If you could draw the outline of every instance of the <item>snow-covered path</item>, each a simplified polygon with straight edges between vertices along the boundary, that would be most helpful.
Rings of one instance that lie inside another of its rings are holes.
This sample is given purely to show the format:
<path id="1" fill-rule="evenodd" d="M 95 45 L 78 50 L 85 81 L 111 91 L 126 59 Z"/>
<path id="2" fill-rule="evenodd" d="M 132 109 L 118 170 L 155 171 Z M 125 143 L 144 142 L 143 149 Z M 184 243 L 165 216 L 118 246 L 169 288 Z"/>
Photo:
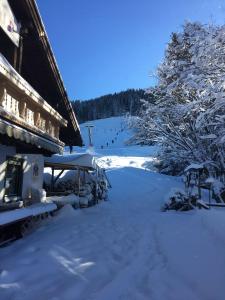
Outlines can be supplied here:
<path id="1" fill-rule="evenodd" d="M 113 169 L 108 174 L 113 186 L 110 196 L 110 201 L 89 209 L 76 211 L 71 208 L 67 207 L 56 217 L 42 226 L 34 233 L 4 249 L 0 253 L 1 264 L 0 283 L 0 294 L 5 299 L 132 299 L 148 299 L 149 295 L 153 293 L 152 288 L 148 283 L 149 271 L 152 267 L 151 258 L 153 251 L 153 222 L 151 214 L 158 213 L 160 205 L 154 195 L 162 177 L 144 170 L 131 167 Z M 165 176 L 164 181 L 165 189 L 171 185 L 171 178 Z M 163 191 L 156 196 L 163 199 Z M 106 157 L 107 166 L 109 160 Z"/>
<path id="2" fill-rule="evenodd" d="M 107 173 L 113 187 L 110 192 L 109 201 L 88 209 L 75 210 L 68 206 L 63 208 L 58 215 L 44 223 L 33 233 L 5 248 L 0 248 L 0 300 L 9 300 L 132 300 L 224 300 L 225 294 L 225 210 L 195 211 L 183 213 L 173 212 L 162 213 L 160 208 L 169 190 L 173 187 L 178 187 L 182 184 L 178 178 L 170 177 L 156 173 L 150 169 L 151 161 L 155 158 L 147 155 L 152 150 L 142 147 L 130 147 L 111 150 L 103 150 L 104 154 L 100 159 L 100 163 L 107 168 Z"/>

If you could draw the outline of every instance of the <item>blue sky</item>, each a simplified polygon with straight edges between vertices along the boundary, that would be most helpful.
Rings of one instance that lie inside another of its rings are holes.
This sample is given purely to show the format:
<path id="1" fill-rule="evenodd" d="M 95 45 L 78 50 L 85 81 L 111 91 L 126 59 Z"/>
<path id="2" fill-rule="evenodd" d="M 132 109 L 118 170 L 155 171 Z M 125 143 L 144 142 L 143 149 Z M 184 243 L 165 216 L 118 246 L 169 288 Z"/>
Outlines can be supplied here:
<path id="1" fill-rule="evenodd" d="M 115 0 L 65 0 L 61 1 L 49 0 L 37 0 L 38 5 L 65 84 L 70 99 L 76 99 L 85 100 L 109 93 L 113 93 L 130 88 L 146 88 L 154 84 L 154 73 L 163 56 L 166 45 L 169 40 L 171 32 L 181 30 L 181 26 L 185 20 L 198 21 L 205 23 L 211 22 L 221 24 L 225 23 L 225 4 L 220 0 Z"/>

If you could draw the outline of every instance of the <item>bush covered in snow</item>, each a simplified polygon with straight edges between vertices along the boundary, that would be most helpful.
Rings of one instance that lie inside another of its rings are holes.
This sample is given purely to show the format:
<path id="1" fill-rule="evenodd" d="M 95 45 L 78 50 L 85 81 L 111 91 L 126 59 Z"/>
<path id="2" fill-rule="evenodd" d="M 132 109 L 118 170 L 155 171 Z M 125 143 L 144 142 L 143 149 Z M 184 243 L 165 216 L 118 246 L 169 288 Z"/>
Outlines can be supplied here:
<path id="1" fill-rule="evenodd" d="M 189 196 L 184 192 L 180 190 L 177 190 L 170 195 L 168 201 L 163 205 L 162 210 L 163 211 L 171 210 L 182 211 L 186 211 L 194 209 L 196 207 L 198 198 L 194 195 Z"/>

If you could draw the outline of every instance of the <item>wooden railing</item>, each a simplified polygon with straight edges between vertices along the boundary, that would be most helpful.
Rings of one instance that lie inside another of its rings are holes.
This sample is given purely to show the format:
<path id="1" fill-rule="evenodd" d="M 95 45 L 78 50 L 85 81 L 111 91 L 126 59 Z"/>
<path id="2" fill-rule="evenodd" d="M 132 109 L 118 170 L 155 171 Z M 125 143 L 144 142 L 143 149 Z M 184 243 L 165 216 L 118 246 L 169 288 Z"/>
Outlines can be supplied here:
<path id="1" fill-rule="evenodd" d="M 54 109 L 49 106 L 48 104 L 44 106 L 36 101 L 32 101 L 32 94 L 30 97 L 26 94 L 24 94 L 19 91 L 9 83 L 5 81 L 0 83 L 0 111 L 1 115 L 4 111 L 4 117 L 14 121 L 17 120 L 19 125 L 21 125 L 21 122 L 26 125 L 28 129 L 33 128 L 41 133 L 45 135 L 49 135 L 53 139 L 59 140 L 60 126 L 65 126 L 65 119 L 60 120 L 58 116 L 56 116 L 57 112 L 56 111 L 54 115 Z"/>

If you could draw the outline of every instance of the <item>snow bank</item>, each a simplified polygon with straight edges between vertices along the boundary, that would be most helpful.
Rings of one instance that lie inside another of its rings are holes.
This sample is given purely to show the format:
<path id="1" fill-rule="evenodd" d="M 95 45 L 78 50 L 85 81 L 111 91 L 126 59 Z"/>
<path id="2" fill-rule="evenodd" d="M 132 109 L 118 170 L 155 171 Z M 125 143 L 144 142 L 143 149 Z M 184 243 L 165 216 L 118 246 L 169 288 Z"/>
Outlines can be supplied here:
<path id="1" fill-rule="evenodd" d="M 79 197 L 74 194 L 69 194 L 71 195 L 63 196 L 54 196 L 48 197 L 46 198 L 46 202 L 50 203 L 54 203 L 58 206 L 63 206 L 67 204 L 74 205 L 79 204 Z"/>

